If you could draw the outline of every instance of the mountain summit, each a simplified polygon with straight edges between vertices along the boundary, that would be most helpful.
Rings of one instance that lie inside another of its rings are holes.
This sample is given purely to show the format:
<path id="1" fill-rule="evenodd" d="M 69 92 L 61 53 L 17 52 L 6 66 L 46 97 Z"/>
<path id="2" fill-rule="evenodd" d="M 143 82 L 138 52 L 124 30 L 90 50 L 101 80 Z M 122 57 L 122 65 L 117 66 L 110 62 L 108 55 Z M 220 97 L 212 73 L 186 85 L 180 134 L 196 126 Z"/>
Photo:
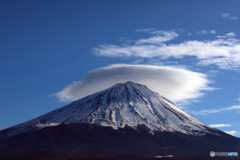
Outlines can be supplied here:
<path id="1" fill-rule="evenodd" d="M 146 86 L 128 81 L 125 83 L 119 83 L 109 88 L 78 100 L 70 104 L 43 115 L 34 119 L 7 129 L 0 132 L 0 139 L 26 132 L 38 130 L 44 127 L 51 126 L 55 126 L 62 123 L 67 124 L 76 122 L 100 124 L 102 126 L 110 126 L 116 129 L 125 127 L 126 125 L 136 129 L 138 125 L 143 125 L 147 126 L 152 134 L 156 131 L 164 131 L 173 132 L 177 131 L 189 135 L 203 135 L 209 132 L 210 127 L 204 124 L 187 113 L 167 99 L 152 91 L 148 88 Z"/>

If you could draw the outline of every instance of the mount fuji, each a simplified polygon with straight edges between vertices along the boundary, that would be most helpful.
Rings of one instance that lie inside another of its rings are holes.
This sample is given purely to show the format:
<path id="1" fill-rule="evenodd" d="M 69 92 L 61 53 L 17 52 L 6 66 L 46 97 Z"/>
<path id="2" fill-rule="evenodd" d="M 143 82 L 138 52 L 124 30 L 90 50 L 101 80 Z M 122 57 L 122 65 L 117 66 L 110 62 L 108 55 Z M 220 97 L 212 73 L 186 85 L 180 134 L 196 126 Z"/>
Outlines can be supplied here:
<path id="1" fill-rule="evenodd" d="M 70 104 L 31 120 L 0 131 L 0 151 L 1 149 L 0 158 L 9 159 L 27 159 L 35 158 L 39 154 L 51 159 L 80 158 L 121 158 L 121 156 L 129 158 L 143 157 L 152 158 L 164 154 L 170 154 L 174 153 L 177 157 L 184 157 L 179 150 L 190 151 L 189 155 L 194 156 L 198 154 L 207 154 L 204 159 L 209 158 L 209 154 L 212 149 L 218 150 L 224 148 L 229 148 L 238 151 L 240 146 L 239 139 L 206 125 L 187 113 L 167 99 L 147 88 L 146 86 L 128 81 L 124 83 L 119 83 L 111 87 L 73 102 Z M 118 143 L 126 143 L 131 146 L 136 148 L 128 150 Z M 108 154 L 98 147 L 106 145 L 110 148 Z M 196 143 L 208 149 L 202 149 L 196 148 Z M 96 156 L 90 156 L 89 151 L 96 152 Z M 62 142 L 65 146 L 59 147 L 58 141 Z M 186 143 L 190 144 L 185 149 L 181 148 Z M 172 152 L 166 148 L 174 148 Z M 141 143 L 140 148 L 136 143 Z M 86 152 L 76 151 L 80 149 Z M 143 146 L 149 147 L 145 150 Z M 191 150 L 195 147 L 195 152 Z M 32 151 L 31 147 L 35 148 Z"/>
<path id="2" fill-rule="evenodd" d="M 127 125 L 135 129 L 138 125 L 143 124 L 147 126 L 153 135 L 156 130 L 173 132 L 178 131 L 187 134 L 198 135 L 202 135 L 209 132 L 209 127 L 187 113 L 167 99 L 152 91 L 145 86 L 128 81 L 129 82 L 117 84 L 109 88 L 74 102 L 70 104 L 27 122 L 17 125 L 6 130 L 5 134 L 0 134 L 1 138 L 5 138 L 29 131 L 33 131 L 48 126 L 54 126 L 62 123 L 67 124 L 78 122 L 92 123 L 99 124 L 102 126 L 110 126 L 115 129 L 122 128 Z"/>

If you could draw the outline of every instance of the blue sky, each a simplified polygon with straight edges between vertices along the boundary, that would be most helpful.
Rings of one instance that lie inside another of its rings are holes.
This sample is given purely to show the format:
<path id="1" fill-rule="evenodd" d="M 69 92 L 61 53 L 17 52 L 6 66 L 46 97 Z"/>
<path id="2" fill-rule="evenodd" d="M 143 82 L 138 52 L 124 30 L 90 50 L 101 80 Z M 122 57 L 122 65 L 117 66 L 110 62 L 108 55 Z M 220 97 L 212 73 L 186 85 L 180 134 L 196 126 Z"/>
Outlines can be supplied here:
<path id="1" fill-rule="evenodd" d="M 79 1 L 22 1 L 2 0 L 0 4 L 0 81 L 0 130 L 31 119 L 67 104 L 73 100 L 83 96 L 80 92 L 90 93 L 107 87 L 116 82 L 116 71 L 120 71 L 124 82 L 130 75 L 137 75 L 130 78 L 147 84 L 153 79 L 157 91 L 181 106 L 185 110 L 201 121 L 209 125 L 214 125 L 219 129 L 240 137 L 240 85 L 239 81 L 240 67 L 240 13 L 239 8 L 240 2 L 236 0 L 204 0 L 200 1 L 184 0 L 180 1 L 174 0 L 166 0 L 152 1 L 146 0 L 116 1 L 105 0 L 99 1 L 89 1 L 85 0 Z M 99 82 L 103 88 L 97 88 Z M 144 78 L 140 77 L 141 70 Z"/>

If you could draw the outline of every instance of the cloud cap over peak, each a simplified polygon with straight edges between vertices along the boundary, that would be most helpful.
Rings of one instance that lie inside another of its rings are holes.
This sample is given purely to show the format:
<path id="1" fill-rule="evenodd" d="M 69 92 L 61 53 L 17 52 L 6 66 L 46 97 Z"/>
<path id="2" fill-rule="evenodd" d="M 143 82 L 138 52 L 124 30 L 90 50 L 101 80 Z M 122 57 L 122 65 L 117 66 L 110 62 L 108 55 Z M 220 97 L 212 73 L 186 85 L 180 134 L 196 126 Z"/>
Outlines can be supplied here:
<path id="1" fill-rule="evenodd" d="M 184 69 L 172 67 L 164 66 L 140 65 L 114 64 L 110 66 L 96 69 L 91 71 L 86 74 L 82 81 L 74 82 L 56 94 L 61 101 L 72 100 L 76 100 L 92 94 L 110 87 L 118 83 L 124 83 L 130 81 L 137 83 L 146 85 L 150 89 L 169 99 L 174 102 L 181 102 L 189 100 L 198 98 L 203 95 L 202 90 L 209 90 L 214 89 L 208 86 L 210 82 L 205 74 L 200 73 L 191 71 Z"/>

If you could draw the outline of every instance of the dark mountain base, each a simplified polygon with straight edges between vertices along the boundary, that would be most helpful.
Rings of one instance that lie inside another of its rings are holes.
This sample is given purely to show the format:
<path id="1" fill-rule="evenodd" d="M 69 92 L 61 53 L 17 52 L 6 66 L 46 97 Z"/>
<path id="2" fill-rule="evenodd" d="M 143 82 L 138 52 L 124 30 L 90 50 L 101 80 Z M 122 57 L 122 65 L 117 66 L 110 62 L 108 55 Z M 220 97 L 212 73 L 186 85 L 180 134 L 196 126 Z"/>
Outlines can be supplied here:
<path id="1" fill-rule="evenodd" d="M 96 159 L 157 159 L 156 156 L 174 155 L 173 157 L 161 158 L 159 159 L 170 159 L 172 160 L 179 159 L 239 159 L 239 157 L 210 157 L 210 151 L 221 152 L 237 152 L 240 154 L 240 139 L 216 130 L 211 131 L 220 135 L 207 134 L 203 136 L 192 136 L 177 132 L 158 132 L 153 135 L 148 132 L 148 128 L 144 126 L 138 126 L 137 131 L 130 127 L 126 127 L 122 129 L 115 130 L 110 127 L 105 127 L 95 124 L 72 123 L 67 125 L 63 124 L 53 127 L 47 127 L 34 132 L 25 133 L 5 139 L 0 140 L 0 159 L 9 160 L 44 159 L 59 160 Z"/>

